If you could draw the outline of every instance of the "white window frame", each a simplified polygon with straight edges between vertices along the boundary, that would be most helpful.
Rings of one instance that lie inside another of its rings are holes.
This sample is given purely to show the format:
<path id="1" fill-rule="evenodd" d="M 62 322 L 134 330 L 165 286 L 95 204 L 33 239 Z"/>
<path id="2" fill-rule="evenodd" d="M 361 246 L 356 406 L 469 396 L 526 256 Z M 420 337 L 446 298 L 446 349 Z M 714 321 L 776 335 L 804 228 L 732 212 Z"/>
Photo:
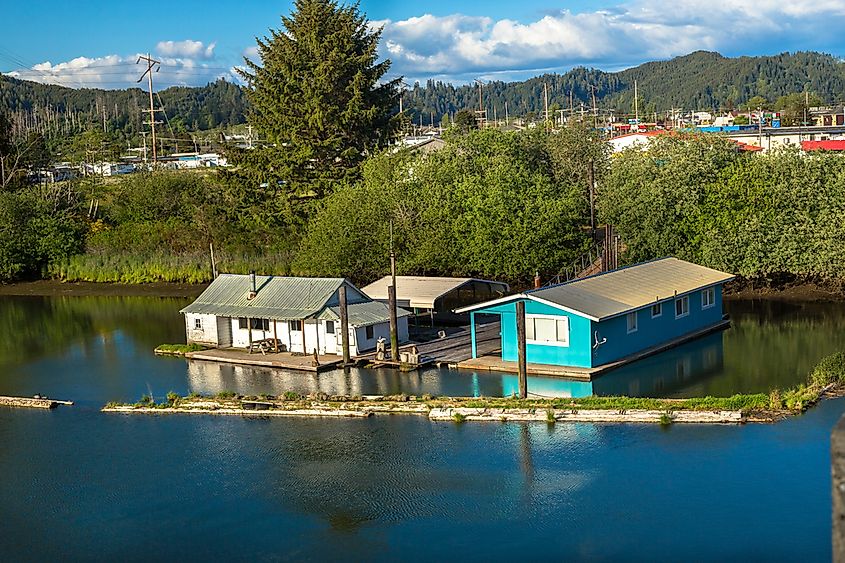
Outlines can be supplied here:
<path id="1" fill-rule="evenodd" d="M 631 334 L 637 332 L 638 328 L 638 311 L 633 311 L 626 315 L 627 330 L 627 334 Z"/>
<path id="2" fill-rule="evenodd" d="M 203 325 L 202 318 L 197 316 L 194 320 L 194 330 L 203 330 Z"/>
<path id="3" fill-rule="evenodd" d="M 652 304 L 651 309 L 651 317 L 652 319 L 661 317 L 663 312 L 663 302 L 660 302 Z M 659 308 L 658 309 L 658 313 L 656 315 L 655 312 L 655 307 Z"/>
<path id="4" fill-rule="evenodd" d="M 689 315 L 689 295 L 685 295 L 675 299 L 675 318 L 678 319 L 683 318 Z M 686 310 L 679 314 L 678 311 L 678 302 L 684 303 L 686 305 L 681 308 Z"/>
<path id="5" fill-rule="evenodd" d="M 702 306 L 702 310 L 711 308 L 715 306 L 715 287 L 710 287 L 702 290 L 701 292 Z M 709 303 L 705 303 L 705 296 L 709 297 L 708 302 Z"/>
<path id="6" fill-rule="evenodd" d="M 526 343 L 531 344 L 547 346 L 569 347 L 570 343 L 570 336 L 571 328 L 568 316 L 561 315 L 525 314 L 526 328 Z M 538 340 L 527 336 L 535 331 L 533 323 L 535 319 L 546 319 L 555 321 L 556 340 Z M 565 340 L 560 340 L 557 333 L 559 320 L 566 324 L 565 332 Z M 531 323 L 530 328 L 528 323 Z"/>

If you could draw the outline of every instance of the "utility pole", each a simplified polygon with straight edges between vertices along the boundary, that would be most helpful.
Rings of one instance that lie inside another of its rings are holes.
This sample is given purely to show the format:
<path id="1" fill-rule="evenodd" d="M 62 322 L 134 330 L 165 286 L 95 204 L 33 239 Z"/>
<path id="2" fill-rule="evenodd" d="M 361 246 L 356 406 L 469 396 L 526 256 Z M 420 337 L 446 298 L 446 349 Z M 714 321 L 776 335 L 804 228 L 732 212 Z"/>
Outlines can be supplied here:
<path id="1" fill-rule="evenodd" d="M 508 103 L 509 102 L 505 101 L 505 110 L 506 126 L 509 125 L 509 120 Z"/>
<path id="2" fill-rule="evenodd" d="M 160 68 L 160 61 L 152 59 L 149 52 L 147 56 L 139 56 L 135 64 L 139 64 L 143 59 L 147 64 L 147 69 L 136 82 L 140 83 L 146 75 L 148 79 L 150 109 L 148 110 L 150 114 L 151 137 L 152 151 L 152 159 L 154 167 L 157 162 L 155 121 L 155 112 L 153 96 L 153 78 L 152 80 L 153 68 L 157 73 Z"/>
<path id="3" fill-rule="evenodd" d="M 548 95 L 548 89 L 547 84 L 545 81 L 543 85 L 544 87 L 544 116 L 545 126 L 548 131 L 549 125 Z"/>
<path id="4" fill-rule="evenodd" d="M 637 131 L 639 131 L 639 124 L 638 101 L 638 87 L 636 79 L 634 82 L 634 100 L 635 118 L 635 122 L 637 125 Z"/>
<path id="5" fill-rule="evenodd" d="M 759 141 L 759 145 L 761 149 L 763 148 L 762 141 L 762 126 L 763 120 L 762 107 L 758 107 L 758 127 Z"/>
<path id="6" fill-rule="evenodd" d="M 595 93 L 596 87 L 591 84 L 590 86 L 591 92 L 592 104 L 594 120 L 594 128 L 598 127 L 597 126 L 597 116 L 598 118 L 597 109 L 596 98 Z"/>

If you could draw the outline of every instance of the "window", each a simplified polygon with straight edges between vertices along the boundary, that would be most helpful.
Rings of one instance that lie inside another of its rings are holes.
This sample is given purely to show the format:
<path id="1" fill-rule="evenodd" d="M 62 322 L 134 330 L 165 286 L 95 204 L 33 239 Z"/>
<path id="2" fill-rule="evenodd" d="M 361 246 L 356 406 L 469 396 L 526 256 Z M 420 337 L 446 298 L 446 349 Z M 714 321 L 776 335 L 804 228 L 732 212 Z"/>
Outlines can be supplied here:
<path id="1" fill-rule="evenodd" d="M 627 314 L 627 333 L 631 333 L 636 332 L 638 328 L 637 323 L 637 312 L 635 311 Z"/>
<path id="2" fill-rule="evenodd" d="M 245 330 L 249 326 L 254 330 L 260 330 L 269 331 L 270 327 L 270 323 L 269 319 L 255 319 L 239 318 L 238 323 L 239 329 Z"/>
<path id="3" fill-rule="evenodd" d="M 365 337 L 368 341 L 369 340 L 373 339 L 374 335 L 374 330 L 372 325 L 365 327 Z"/>
<path id="4" fill-rule="evenodd" d="M 547 345 L 568 346 L 569 342 L 569 319 L 566 317 L 534 315 L 526 315 L 526 340 L 531 343 Z"/>
<path id="5" fill-rule="evenodd" d="M 327 334 L 334 334 L 335 332 L 335 325 L 334 321 L 328 320 L 330 321 L 326 321 L 325 325 Z"/>
<path id="6" fill-rule="evenodd" d="M 298 320 L 291 320 L 290 322 L 289 320 L 290 331 L 294 331 L 298 332 L 302 331 L 302 321 Z"/>
<path id="7" fill-rule="evenodd" d="M 197 330 L 202 330 L 203 328 L 202 323 L 202 319 L 200 318 L 196 318 L 194 324 L 194 328 Z"/>
<path id="8" fill-rule="evenodd" d="M 686 317 L 689 313 L 689 296 L 684 296 L 680 298 L 675 300 L 675 317 L 677 318 Z"/>
<path id="9" fill-rule="evenodd" d="M 651 310 L 651 316 L 652 318 L 656 318 L 662 316 L 662 303 L 656 303 L 652 305 Z"/>
<path id="10" fill-rule="evenodd" d="M 715 291 L 713 287 L 702 290 L 702 309 L 706 309 L 715 306 Z"/>

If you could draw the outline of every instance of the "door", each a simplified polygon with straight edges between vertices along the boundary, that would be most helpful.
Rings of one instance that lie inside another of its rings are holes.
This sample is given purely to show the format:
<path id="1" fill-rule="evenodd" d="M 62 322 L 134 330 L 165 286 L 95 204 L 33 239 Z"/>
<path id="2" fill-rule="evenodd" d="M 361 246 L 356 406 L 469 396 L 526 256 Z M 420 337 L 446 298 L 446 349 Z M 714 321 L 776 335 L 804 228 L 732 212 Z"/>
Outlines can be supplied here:
<path id="1" fill-rule="evenodd" d="M 325 345 L 324 350 L 326 354 L 337 354 L 337 331 L 339 323 L 331 320 L 324 321 L 325 335 Z"/>

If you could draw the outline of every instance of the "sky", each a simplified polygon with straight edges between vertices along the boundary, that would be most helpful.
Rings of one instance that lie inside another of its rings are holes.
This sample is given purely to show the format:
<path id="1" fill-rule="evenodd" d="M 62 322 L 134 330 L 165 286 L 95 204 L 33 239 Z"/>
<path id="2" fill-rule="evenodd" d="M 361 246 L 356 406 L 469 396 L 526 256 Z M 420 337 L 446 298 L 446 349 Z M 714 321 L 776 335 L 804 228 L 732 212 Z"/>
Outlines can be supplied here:
<path id="1" fill-rule="evenodd" d="M 728 56 L 775 54 L 786 51 L 815 50 L 839 56 L 845 53 L 845 0 L 756 0 L 750 3 L 733 0 L 496 0 L 429 0 L 421 3 L 404 0 L 360 0 L 372 26 L 383 28 L 380 55 L 393 61 L 389 77 L 404 76 L 407 83 L 432 79 L 464 84 L 475 78 L 517 80 L 548 72 L 562 72 L 580 65 L 612 71 L 702 50 L 713 50 Z M 142 71 L 136 63 L 138 54 L 150 53 L 163 64 L 155 77 L 156 89 L 174 85 L 201 85 L 220 77 L 237 81 L 233 68 L 243 63 L 244 56 L 255 56 L 255 39 L 281 27 L 280 15 L 289 13 L 293 3 L 288 0 L 195 0 L 130 2 L 121 0 L 88 0 L 81 2 L 31 0 L 4 5 L 4 30 L 0 37 L 0 71 L 21 78 L 76 87 L 126 88 L 134 86 Z"/>

